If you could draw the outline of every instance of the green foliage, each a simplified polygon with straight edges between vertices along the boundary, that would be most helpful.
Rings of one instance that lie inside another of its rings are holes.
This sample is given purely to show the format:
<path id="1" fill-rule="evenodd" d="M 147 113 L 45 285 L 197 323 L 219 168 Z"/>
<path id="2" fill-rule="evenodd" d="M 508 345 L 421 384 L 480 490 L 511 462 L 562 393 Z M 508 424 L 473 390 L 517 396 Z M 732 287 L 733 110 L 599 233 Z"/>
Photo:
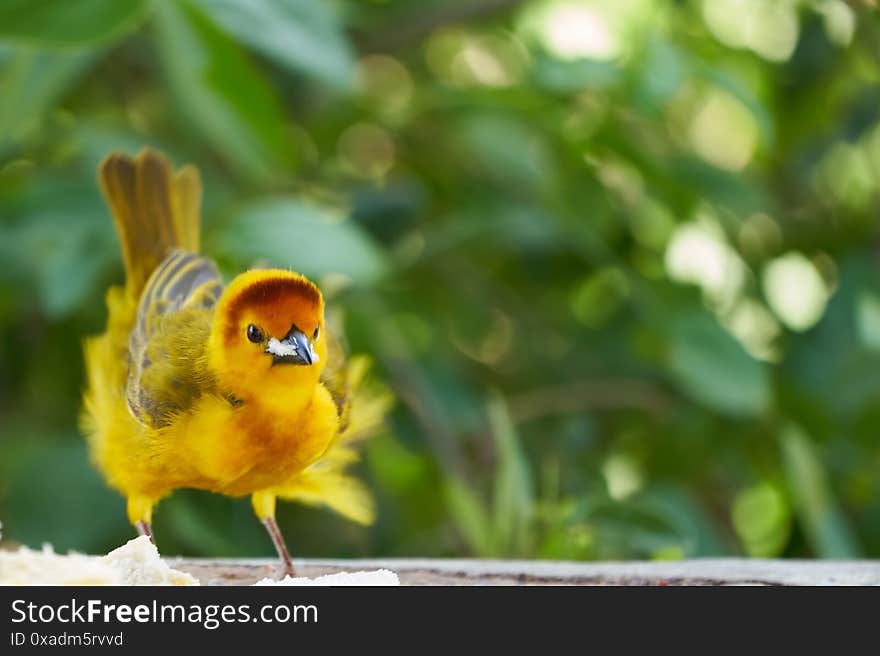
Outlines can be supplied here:
<path id="1" fill-rule="evenodd" d="M 64 0 L 44 0 L 36 2 L 29 0 L 6 0 L 0 8 L 0 37 L 36 46 L 86 46 L 110 40 L 135 27 L 144 14 L 149 4 L 149 0 L 78 0 L 71 2 Z"/>
<path id="2" fill-rule="evenodd" d="M 853 558 L 860 555 L 854 539 L 831 493 L 824 468 L 814 452 L 803 432 L 796 427 L 790 426 L 784 430 L 781 439 L 786 476 L 794 503 L 810 540 L 820 556 L 831 558 Z"/>
<path id="3" fill-rule="evenodd" d="M 810 0 L 796 2 L 600 0 L 315 2 L 300 0 L 6 1 L 0 9 L 0 513 L 7 540 L 94 551 L 112 548 L 129 535 L 121 498 L 102 484 L 75 429 L 82 385 L 81 340 L 103 329 L 105 289 L 123 278 L 117 243 L 95 181 L 95 166 L 108 151 L 153 145 L 201 169 L 205 184 L 203 245 L 228 276 L 248 266 L 271 264 L 301 270 L 321 284 L 354 352 L 367 353 L 398 400 L 385 432 L 367 444 L 360 472 L 379 496 L 379 519 L 373 528 L 356 527 L 320 510 L 282 505 L 278 517 L 297 555 L 483 556 L 590 559 L 712 556 L 875 557 L 880 553 L 880 275 L 876 255 L 880 209 L 880 17 L 864 3 Z M 272 548 L 246 501 L 183 490 L 158 506 L 155 528 L 163 551 L 201 555 L 271 555 Z"/>
<path id="4" fill-rule="evenodd" d="M 354 65 L 353 52 L 341 28 L 328 3 L 305 0 L 260 0 L 248 2 L 239 2 L 235 0 L 195 0 L 205 12 L 221 27 L 243 43 L 295 73 L 300 72 L 345 89 L 352 84 Z"/>
<path id="5" fill-rule="evenodd" d="M 11 53 L 4 65 L 0 83 L 4 100 L 3 105 L 0 109 L 0 154 L 9 149 L 11 140 L 26 137 L 28 129 L 33 129 L 40 118 L 58 99 L 94 59 L 94 54 L 88 51 L 73 54 L 67 53 L 20 50 Z"/>
<path id="6" fill-rule="evenodd" d="M 765 481 L 740 493 L 735 500 L 732 509 L 732 519 L 733 525 L 747 553 L 752 556 L 761 557 L 773 556 L 780 552 L 790 538 L 791 526 L 791 512 L 781 491 L 775 486 Z"/>
<path id="7" fill-rule="evenodd" d="M 702 313 L 695 313 L 691 316 L 684 314 L 674 317 L 670 327 L 670 369 L 681 386 L 695 399 L 718 411 L 732 414 L 759 415 L 768 407 L 771 394 L 769 378 L 765 366 L 751 358 L 740 343 L 720 326 L 714 319 Z"/>
<path id="8" fill-rule="evenodd" d="M 342 216 L 336 216 L 326 208 L 302 202 L 295 198 L 276 197 L 256 201 L 234 210 L 233 215 L 225 225 L 218 227 L 211 251 L 238 261 L 239 265 L 244 266 L 262 259 L 275 266 L 295 269 L 311 277 L 317 278 L 331 274 L 341 274 L 362 285 L 373 285 L 386 269 L 385 258 L 379 246 L 356 224 Z"/>
<path id="9" fill-rule="evenodd" d="M 291 156 L 284 129 L 281 107 L 271 88 L 234 42 L 228 38 L 206 17 L 186 4 L 163 0 L 155 8 L 157 36 L 159 51 L 174 98 L 191 127 L 226 156 L 246 176 L 264 178 L 283 174 L 291 165 Z"/>
<path id="10" fill-rule="evenodd" d="M 487 410 L 498 461 L 494 475 L 491 510 L 484 505 L 478 493 L 468 488 L 466 484 L 452 477 L 447 480 L 446 496 L 453 521 L 470 548 L 476 553 L 483 556 L 522 556 L 529 553 L 528 542 L 531 537 L 530 526 L 533 520 L 533 494 L 531 477 L 528 463 L 522 450 L 508 411 L 502 398 L 493 395 L 487 406 Z"/>

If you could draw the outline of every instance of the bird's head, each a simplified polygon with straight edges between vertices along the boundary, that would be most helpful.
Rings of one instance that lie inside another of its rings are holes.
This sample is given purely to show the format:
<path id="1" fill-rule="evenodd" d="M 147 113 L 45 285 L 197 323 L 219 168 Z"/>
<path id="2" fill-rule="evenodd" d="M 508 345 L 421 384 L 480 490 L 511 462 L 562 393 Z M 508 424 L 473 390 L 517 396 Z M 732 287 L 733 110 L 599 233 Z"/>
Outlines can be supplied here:
<path id="1" fill-rule="evenodd" d="M 284 390 L 307 389 L 317 383 L 326 361 L 327 348 L 324 333 L 324 305 L 322 295 L 316 286 L 302 275 L 282 270 L 267 269 L 248 271 L 236 277 L 224 291 L 218 302 L 209 343 L 209 363 L 222 387 L 242 399 L 258 397 L 262 394 L 284 394 Z"/>

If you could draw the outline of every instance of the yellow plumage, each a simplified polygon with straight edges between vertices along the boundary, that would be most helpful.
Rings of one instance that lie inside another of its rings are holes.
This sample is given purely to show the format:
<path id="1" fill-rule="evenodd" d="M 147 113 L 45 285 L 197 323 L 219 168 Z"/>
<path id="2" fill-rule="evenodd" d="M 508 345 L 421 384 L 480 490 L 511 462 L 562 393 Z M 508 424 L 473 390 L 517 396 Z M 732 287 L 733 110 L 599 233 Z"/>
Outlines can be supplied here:
<path id="1" fill-rule="evenodd" d="M 387 393 L 363 391 L 364 359 L 348 361 L 325 324 L 323 298 L 316 286 L 301 275 L 276 269 L 244 272 L 224 288 L 212 262 L 198 253 L 201 185 L 197 169 L 186 166 L 175 174 L 164 157 L 147 148 L 134 159 L 113 153 L 100 165 L 99 178 L 120 238 L 126 273 L 126 286 L 111 288 L 107 294 L 108 320 L 105 334 L 86 340 L 87 389 L 84 400 L 83 425 L 94 461 L 109 483 L 127 497 L 129 519 L 147 532 L 154 504 L 177 488 L 194 487 L 234 496 L 251 495 L 254 506 L 290 566 L 274 522 L 275 497 L 329 507 L 353 520 L 368 524 L 374 517 L 372 499 L 364 486 L 345 471 L 358 458 L 354 443 L 377 431 L 390 402 Z"/>

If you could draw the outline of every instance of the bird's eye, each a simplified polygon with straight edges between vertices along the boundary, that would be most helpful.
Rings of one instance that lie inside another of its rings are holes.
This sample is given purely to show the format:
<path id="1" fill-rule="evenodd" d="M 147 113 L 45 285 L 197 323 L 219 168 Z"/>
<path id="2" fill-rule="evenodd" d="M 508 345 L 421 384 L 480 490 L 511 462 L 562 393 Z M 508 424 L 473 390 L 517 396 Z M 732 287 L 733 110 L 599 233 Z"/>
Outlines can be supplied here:
<path id="1" fill-rule="evenodd" d="M 319 335 L 319 327 L 316 327 L 313 336 L 312 341 L 316 341 L 318 339 Z"/>
<path id="2" fill-rule="evenodd" d="M 264 338 L 262 331 L 258 327 L 253 324 L 249 324 L 246 331 L 247 337 L 250 342 L 257 343 L 261 343 Z"/>

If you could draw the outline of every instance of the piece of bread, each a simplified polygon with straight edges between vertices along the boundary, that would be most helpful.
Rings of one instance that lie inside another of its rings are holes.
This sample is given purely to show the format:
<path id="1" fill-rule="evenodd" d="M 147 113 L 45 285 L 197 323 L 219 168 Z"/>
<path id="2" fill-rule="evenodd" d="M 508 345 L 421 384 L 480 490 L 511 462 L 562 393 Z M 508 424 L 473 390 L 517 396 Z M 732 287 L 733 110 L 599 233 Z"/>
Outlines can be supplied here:
<path id="1" fill-rule="evenodd" d="M 156 548 L 146 536 L 139 536 L 104 556 L 90 556 L 73 553 L 65 555 L 56 554 L 50 545 L 45 545 L 40 551 L 22 547 L 15 551 L 0 551 L 0 585 L 177 585 L 184 586 L 199 585 L 199 581 L 189 574 L 170 568 L 160 557 Z"/>
<path id="2" fill-rule="evenodd" d="M 259 586 L 326 586 L 330 587 L 351 586 L 399 586 L 400 584 L 397 574 L 387 569 L 381 569 L 372 571 L 339 572 L 314 578 L 286 576 L 280 581 L 269 578 L 264 578 L 253 585 Z"/>

